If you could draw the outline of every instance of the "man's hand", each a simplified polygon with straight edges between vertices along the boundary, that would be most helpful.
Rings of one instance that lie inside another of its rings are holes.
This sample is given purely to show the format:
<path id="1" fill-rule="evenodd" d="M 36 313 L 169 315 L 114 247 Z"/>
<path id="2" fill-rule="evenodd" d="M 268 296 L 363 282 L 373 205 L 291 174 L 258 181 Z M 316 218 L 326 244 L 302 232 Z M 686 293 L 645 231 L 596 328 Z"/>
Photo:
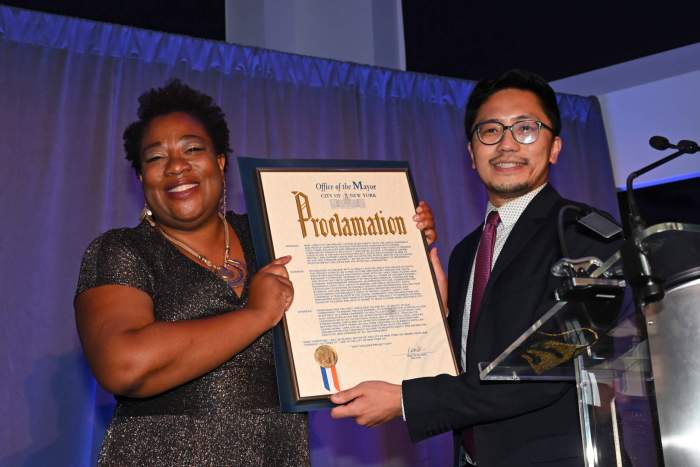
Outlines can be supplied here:
<path id="1" fill-rule="evenodd" d="M 379 381 L 367 381 L 347 390 L 339 392 L 331 396 L 331 401 L 336 404 L 344 404 L 331 409 L 331 416 L 336 419 L 352 417 L 357 424 L 368 427 L 373 427 L 385 423 L 402 414 L 401 405 L 401 386 Z"/>

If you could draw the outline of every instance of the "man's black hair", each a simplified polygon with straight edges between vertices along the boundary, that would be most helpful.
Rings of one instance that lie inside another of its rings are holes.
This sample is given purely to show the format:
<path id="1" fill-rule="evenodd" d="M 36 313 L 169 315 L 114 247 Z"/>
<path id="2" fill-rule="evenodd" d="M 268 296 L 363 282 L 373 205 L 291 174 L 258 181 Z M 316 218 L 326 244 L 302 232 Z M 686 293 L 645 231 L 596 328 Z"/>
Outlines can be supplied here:
<path id="1" fill-rule="evenodd" d="M 137 174 L 141 175 L 141 146 L 144 133 L 148 125 L 154 118 L 175 112 L 184 112 L 202 124 L 213 144 L 216 154 L 223 154 L 226 160 L 231 150 L 229 140 L 229 131 L 222 109 L 214 103 L 211 97 L 192 88 L 177 79 L 173 79 L 161 88 L 154 88 L 147 91 L 139 97 L 138 119 L 130 124 L 124 132 L 123 137 L 126 159 L 130 161 Z"/>
<path id="2" fill-rule="evenodd" d="M 554 135 L 559 135 L 561 130 L 561 121 L 559 109 L 554 91 L 542 77 L 534 73 L 522 70 L 514 69 L 506 72 L 497 78 L 478 82 L 470 96 L 467 103 L 464 122 L 465 130 L 468 140 L 472 137 L 476 116 L 480 108 L 488 98 L 497 92 L 506 89 L 514 89 L 532 92 L 538 99 L 546 116 L 550 119 L 549 123 L 553 130 Z"/>

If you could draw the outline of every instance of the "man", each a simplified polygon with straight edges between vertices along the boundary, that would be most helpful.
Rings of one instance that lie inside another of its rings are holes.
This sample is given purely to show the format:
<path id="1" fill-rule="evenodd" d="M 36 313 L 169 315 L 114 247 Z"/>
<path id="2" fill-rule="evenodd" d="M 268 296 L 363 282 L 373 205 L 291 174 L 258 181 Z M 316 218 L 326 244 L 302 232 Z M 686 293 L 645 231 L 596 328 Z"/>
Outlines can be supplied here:
<path id="1" fill-rule="evenodd" d="M 551 265 L 562 257 L 557 236 L 557 217 L 561 207 L 572 202 L 561 198 L 547 182 L 549 165 L 556 163 L 562 146 L 560 117 L 554 92 L 542 78 L 531 73 L 513 70 L 496 79 L 478 83 L 469 99 L 465 119 L 469 153 L 472 163 L 487 191 L 489 200 L 485 223 L 460 242 L 451 253 L 448 271 L 448 320 L 457 357 L 464 372 L 456 377 L 445 375 L 404 381 L 401 386 L 375 381 L 367 382 L 332 396 L 333 402 L 340 405 L 332 410 L 333 418 L 354 417 L 358 424 L 373 426 L 403 414 L 412 440 L 416 441 L 450 430 L 455 433 L 455 465 L 468 465 L 474 460 L 481 467 L 538 465 L 583 466 L 575 386 L 571 383 L 553 382 L 486 383 L 479 380 L 477 363 L 492 360 L 554 304 L 553 291 L 559 282 L 550 273 Z M 615 251 L 617 245 L 600 240 L 569 222 L 564 235 L 572 257 L 595 256 L 606 258 Z"/>

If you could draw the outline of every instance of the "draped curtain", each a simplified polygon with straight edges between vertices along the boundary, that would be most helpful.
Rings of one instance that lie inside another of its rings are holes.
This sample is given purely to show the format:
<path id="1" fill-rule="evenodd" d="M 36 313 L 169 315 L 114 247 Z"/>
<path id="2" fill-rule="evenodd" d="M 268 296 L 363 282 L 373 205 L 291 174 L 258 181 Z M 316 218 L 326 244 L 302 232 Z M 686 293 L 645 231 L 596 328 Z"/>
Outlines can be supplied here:
<path id="1" fill-rule="evenodd" d="M 123 155 L 121 133 L 135 117 L 138 95 L 175 77 L 214 97 L 226 113 L 235 155 L 276 158 L 408 160 L 419 196 L 432 205 L 437 221 L 439 253 L 445 262 L 452 246 L 482 221 L 486 196 L 466 156 L 462 117 L 472 82 L 339 62 L 27 11 L 0 5 L 0 154 L 3 168 L 0 186 L 0 207 L 3 218 L 0 241 L 0 298 L 2 322 L 0 329 L 0 465 L 92 465 L 113 406 L 113 398 L 98 387 L 85 362 L 75 328 L 72 303 L 81 255 L 90 240 L 109 228 L 135 225 L 143 201 L 135 175 Z M 452 437 L 444 435 L 412 445 L 401 420 L 373 430 L 357 427 L 350 421 L 333 422 L 325 411 L 310 416 L 310 439 L 314 466 L 367 466 L 450 465 Z M 613 177 L 597 99 L 560 94 L 564 148 L 550 179 L 560 193 L 616 213 Z M 227 172 L 230 206 L 245 212 L 237 167 L 232 159 Z"/>

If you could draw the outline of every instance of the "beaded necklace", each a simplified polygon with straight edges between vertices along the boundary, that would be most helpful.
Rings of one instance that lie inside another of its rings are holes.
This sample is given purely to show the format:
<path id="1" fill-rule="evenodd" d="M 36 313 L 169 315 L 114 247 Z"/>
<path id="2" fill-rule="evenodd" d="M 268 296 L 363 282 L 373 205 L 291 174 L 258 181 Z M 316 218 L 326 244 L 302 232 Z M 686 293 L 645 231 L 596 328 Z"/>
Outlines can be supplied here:
<path id="1" fill-rule="evenodd" d="M 230 246 L 229 229 L 224 216 L 220 213 L 219 216 L 223 223 L 225 239 L 225 245 L 224 260 L 222 266 L 216 266 L 213 262 L 184 243 L 174 238 L 168 234 L 162 229 L 156 225 L 152 224 L 164 237 L 190 254 L 201 261 L 213 272 L 226 282 L 228 286 L 232 289 L 243 284 L 247 276 L 247 270 L 244 264 L 234 259 L 229 258 L 230 250 Z"/>

